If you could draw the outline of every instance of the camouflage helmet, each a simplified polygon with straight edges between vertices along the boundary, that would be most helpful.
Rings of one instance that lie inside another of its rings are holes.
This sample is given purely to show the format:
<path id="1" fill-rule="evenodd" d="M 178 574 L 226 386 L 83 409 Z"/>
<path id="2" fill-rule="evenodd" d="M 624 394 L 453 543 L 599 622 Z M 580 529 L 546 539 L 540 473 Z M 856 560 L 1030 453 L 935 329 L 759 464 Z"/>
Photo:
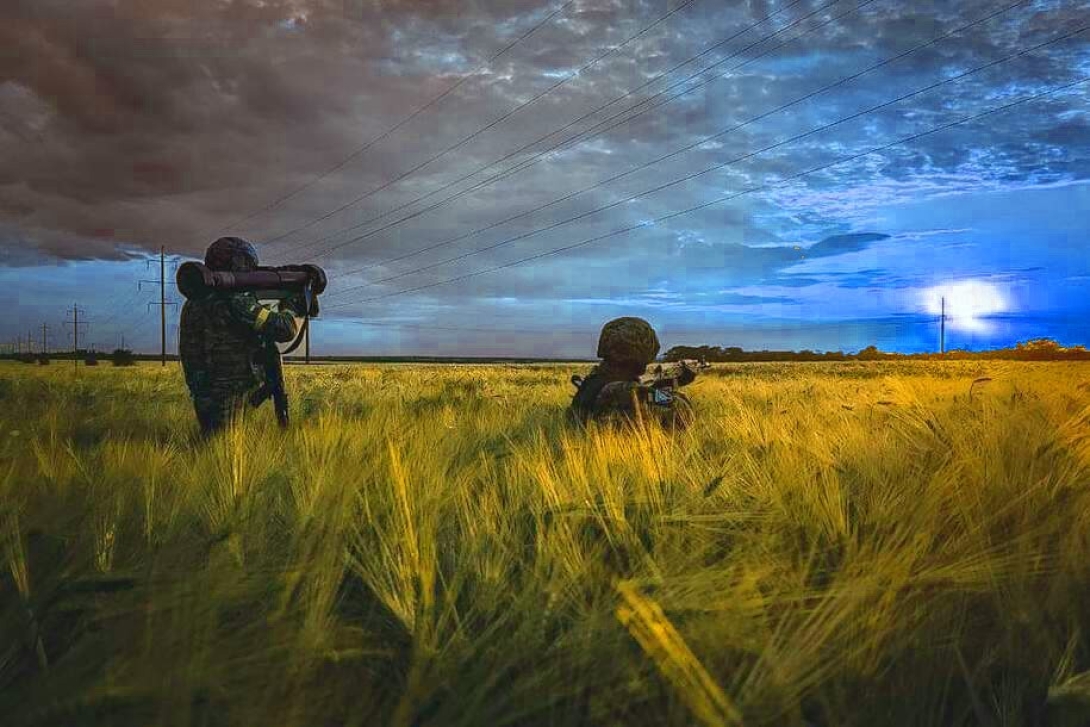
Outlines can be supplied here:
<path id="1" fill-rule="evenodd" d="M 256 250 L 252 244 L 238 237 L 221 237 L 212 243 L 207 249 L 205 256 L 205 265 L 210 269 L 216 271 L 244 271 L 251 270 L 258 266 L 258 258 Z"/>
<path id="2" fill-rule="evenodd" d="M 623 317 L 609 321 L 603 326 L 598 343 L 597 356 L 603 359 L 618 362 L 631 362 L 645 365 L 651 362 L 659 352 L 660 346 L 656 333 L 649 323 L 643 319 L 635 317 Z"/>

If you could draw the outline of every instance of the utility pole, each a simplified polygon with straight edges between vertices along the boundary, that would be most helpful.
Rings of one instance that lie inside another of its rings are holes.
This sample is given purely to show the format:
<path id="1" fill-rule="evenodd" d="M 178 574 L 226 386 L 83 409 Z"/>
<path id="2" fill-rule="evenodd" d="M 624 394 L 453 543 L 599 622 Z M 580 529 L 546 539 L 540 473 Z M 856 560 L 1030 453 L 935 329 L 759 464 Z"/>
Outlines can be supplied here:
<path id="1" fill-rule="evenodd" d="M 162 366 L 166 367 L 166 307 L 169 305 L 177 305 L 176 302 L 166 300 L 166 262 L 165 247 L 161 246 L 159 260 L 159 277 L 154 280 L 146 280 L 140 281 L 140 286 L 145 283 L 158 285 L 160 294 L 158 303 L 150 303 L 147 305 L 152 306 L 156 305 L 160 307 L 161 315 L 161 362 Z M 149 259 L 148 263 L 150 268 L 151 261 Z"/>
<path id="2" fill-rule="evenodd" d="M 945 355 L 945 320 L 946 316 L 945 311 L 945 299 L 944 295 L 941 299 L 940 337 L 940 354 Z"/>
<path id="3" fill-rule="evenodd" d="M 165 311 L 166 307 L 165 286 L 165 247 L 161 245 L 160 254 L 160 301 L 161 323 L 161 366 L 166 367 L 166 316 Z"/>
<path id="4" fill-rule="evenodd" d="M 74 368 L 78 368 L 79 352 L 79 340 L 80 326 L 87 326 L 86 321 L 81 321 L 80 316 L 83 311 L 79 308 L 78 304 L 73 304 L 71 311 L 72 317 L 72 321 L 66 324 L 72 326 L 73 346 L 73 360 Z"/>
<path id="5" fill-rule="evenodd" d="M 48 350 L 48 336 L 49 326 L 43 322 L 41 329 L 42 333 L 41 342 L 41 352 L 43 356 L 47 356 L 49 351 Z"/>

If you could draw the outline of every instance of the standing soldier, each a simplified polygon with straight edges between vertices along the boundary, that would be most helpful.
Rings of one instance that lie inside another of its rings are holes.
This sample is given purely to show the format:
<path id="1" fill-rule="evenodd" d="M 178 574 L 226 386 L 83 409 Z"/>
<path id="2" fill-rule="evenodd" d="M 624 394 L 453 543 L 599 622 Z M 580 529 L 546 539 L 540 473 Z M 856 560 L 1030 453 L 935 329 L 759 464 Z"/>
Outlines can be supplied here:
<path id="1" fill-rule="evenodd" d="M 186 300 L 181 313 L 179 350 L 187 385 L 190 391 L 202 433 L 207 436 L 223 428 L 264 383 L 264 369 L 259 362 L 265 347 L 292 340 L 297 332 L 296 317 L 306 316 L 307 306 L 302 294 L 282 300 L 277 311 L 262 305 L 253 292 L 216 292 L 201 300 Z M 237 237 L 222 237 L 207 248 L 204 264 L 213 271 L 240 272 L 252 271 L 259 265 L 256 250 L 249 242 Z"/>
<path id="2" fill-rule="evenodd" d="M 642 420 L 650 417 L 670 428 L 687 426 L 692 420 L 692 408 L 687 398 L 672 387 L 687 385 L 695 379 L 695 371 L 683 365 L 678 376 L 670 381 L 670 386 L 655 386 L 654 378 L 646 375 L 647 368 L 659 352 L 660 346 L 656 333 L 646 320 L 634 317 L 623 317 L 607 322 L 601 331 L 597 352 L 602 361 L 586 378 L 573 377 L 572 381 L 577 387 L 570 409 L 575 418 L 582 422 L 592 419 Z"/>

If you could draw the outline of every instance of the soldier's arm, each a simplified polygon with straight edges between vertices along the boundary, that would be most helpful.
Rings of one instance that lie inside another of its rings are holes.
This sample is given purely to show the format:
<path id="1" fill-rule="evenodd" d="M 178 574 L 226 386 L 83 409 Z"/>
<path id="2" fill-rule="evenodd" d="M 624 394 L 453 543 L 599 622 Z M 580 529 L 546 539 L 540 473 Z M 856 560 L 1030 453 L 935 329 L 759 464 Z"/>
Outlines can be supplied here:
<path id="1" fill-rule="evenodd" d="M 633 415 L 639 402 L 646 402 L 652 395 L 653 391 L 650 386 L 634 381 L 615 381 L 605 385 L 598 394 L 594 401 L 593 408 L 594 413 L 599 414 L 619 413 Z"/>
<path id="2" fill-rule="evenodd" d="M 686 362 L 682 362 L 680 371 L 677 380 L 678 386 L 686 386 L 694 381 L 696 378 L 697 373 Z"/>
<path id="3" fill-rule="evenodd" d="M 297 326 L 294 314 L 298 306 L 293 303 L 286 306 L 289 310 L 277 311 L 260 303 L 252 292 L 232 295 L 228 303 L 228 312 L 231 319 L 239 325 L 249 328 L 268 340 L 283 342 L 291 341 L 297 335 Z"/>

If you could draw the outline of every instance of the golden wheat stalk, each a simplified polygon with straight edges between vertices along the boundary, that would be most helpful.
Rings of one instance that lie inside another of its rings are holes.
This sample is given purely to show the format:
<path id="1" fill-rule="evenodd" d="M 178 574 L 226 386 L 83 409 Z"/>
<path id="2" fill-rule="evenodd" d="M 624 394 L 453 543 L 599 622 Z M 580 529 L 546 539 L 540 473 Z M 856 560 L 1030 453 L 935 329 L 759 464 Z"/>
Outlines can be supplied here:
<path id="1" fill-rule="evenodd" d="M 27 618 L 27 642 L 34 651 L 41 671 L 49 671 L 49 661 L 45 652 L 39 624 L 31 604 L 30 579 L 26 556 L 24 550 L 17 516 L 12 516 L 3 531 L 6 535 L 5 555 L 13 581 L 14 581 Z"/>
<path id="2" fill-rule="evenodd" d="M 641 594 L 631 581 L 622 581 L 615 586 L 623 602 L 616 610 L 618 618 L 667 680 L 671 683 L 681 698 L 701 723 L 710 727 L 718 727 L 743 724 L 741 714 L 710 675 L 665 615 L 661 607 L 653 600 Z"/>

